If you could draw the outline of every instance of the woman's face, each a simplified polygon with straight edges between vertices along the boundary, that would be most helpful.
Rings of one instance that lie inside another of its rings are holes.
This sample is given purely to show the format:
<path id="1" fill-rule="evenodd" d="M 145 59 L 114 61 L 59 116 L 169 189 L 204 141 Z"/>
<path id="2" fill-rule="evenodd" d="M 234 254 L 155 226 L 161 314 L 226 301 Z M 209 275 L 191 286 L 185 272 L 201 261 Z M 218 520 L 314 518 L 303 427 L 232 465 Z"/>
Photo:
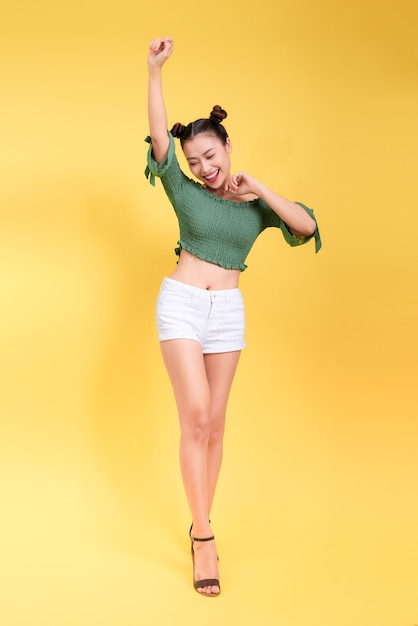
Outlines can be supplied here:
<path id="1" fill-rule="evenodd" d="M 221 194 L 226 184 L 230 177 L 230 169 L 231 165 L 230 160 L 231 145 L 229 139 L 225 145 L 214 135 L 210 133 L 200 133 L 192 139 L 186 141 L 183 146 L 183 151 L 188 162 L 190 170 L 194 176 L 204 183 L 205 187 L 215 194 Z"/>

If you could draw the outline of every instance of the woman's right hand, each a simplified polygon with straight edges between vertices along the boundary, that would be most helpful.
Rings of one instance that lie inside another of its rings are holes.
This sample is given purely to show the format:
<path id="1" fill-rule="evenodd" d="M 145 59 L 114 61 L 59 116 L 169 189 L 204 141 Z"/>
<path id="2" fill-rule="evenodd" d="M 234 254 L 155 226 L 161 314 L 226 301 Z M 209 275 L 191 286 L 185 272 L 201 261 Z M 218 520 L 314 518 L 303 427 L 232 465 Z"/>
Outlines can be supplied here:
<path id="1" fill-rule="evenodd" d="M 173 51 L 173 44 L 174 46 L 173 38 L 169 37 L 163 38 L 158 38 L 151 41 L 149 47 L 148 65 L 155 67 L 161 67 L 167 60 L 171 55 Z"/>

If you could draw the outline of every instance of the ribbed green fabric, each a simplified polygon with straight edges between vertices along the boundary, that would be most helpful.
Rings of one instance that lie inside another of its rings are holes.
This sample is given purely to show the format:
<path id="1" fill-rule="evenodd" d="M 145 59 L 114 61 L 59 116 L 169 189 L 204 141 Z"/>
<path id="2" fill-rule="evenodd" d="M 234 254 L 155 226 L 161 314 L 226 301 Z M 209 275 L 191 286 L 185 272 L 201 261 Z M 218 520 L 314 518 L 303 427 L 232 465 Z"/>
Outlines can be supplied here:
<path id="1" fill-rule="evenodd" d="M 151 184 L 155 186 L 155 177 L 159 177 L 178 218 L 180 233 L 176 254 L 180 254 L 181 249 L 186 250 L 197 257 L 227 269 L 246 270 L 245 260 L 258 235 L 269 226 L 279 228 L 288 244 L 292 246 L 298 246 L 306 243 L 314 236 L 316 253 L 322 247 L 318 227 L 311 237 L 298 237 L 293 235 L 280 217 L 261 199 L 245 202 L 237 202 L 216 196 L 206 189 L 199 183 L 186 176 L 181 170 L 175 152 L 174 138 L 169 132 L 170 145 L 166 159 L 160 164 L 155 161 L 150 144 L 145 173 Z M 313 211 L 301 203 L 297 203 L 308 212 L 311 217 L 315 219 Z M 151 143 L 151 139 L 147 136 L 146 141 Z"/>

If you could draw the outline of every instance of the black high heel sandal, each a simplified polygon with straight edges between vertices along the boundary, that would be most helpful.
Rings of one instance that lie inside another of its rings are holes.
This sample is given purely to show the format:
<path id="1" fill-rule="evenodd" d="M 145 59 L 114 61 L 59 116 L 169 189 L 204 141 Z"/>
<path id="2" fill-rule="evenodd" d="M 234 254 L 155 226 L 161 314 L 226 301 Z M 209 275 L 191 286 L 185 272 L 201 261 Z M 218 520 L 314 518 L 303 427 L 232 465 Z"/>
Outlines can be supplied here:
<path id="1" fill-rule="evenodd" d="M 219 579 L 204 579 L 196 581 L 195 578 L 195 564 L 193 543 L 196 541 L 201 542 L 206 542 L 214 540 L 215 538 L 213 535 L 209 537 L 205 538 L 197 538 L 192 535 L 190 529 L 191 549 L 193 568 L 193 581 L 194 587 L 199 594 L 203 596 L 211 597 L 215 597 L 219 595 L 221 590 L 219 582 Z M 198 589 L 208 586 L 215 586 L 219 587 L 219 592 L 215 593 L 208 594 L 199 592 Z"/>

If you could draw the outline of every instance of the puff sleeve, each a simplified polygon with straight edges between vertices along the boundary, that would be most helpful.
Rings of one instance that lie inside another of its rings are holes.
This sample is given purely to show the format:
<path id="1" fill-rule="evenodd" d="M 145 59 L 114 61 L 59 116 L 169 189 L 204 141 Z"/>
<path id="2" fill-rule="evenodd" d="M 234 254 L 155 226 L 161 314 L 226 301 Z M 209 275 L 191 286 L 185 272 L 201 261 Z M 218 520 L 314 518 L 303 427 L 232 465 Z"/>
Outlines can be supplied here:
<path id="1" fill-rule="evenodd" d="M 322 244 L 318 226 L 313 210 L 309 208 L 300 202 L 295 202 L 299 205 L 306 211 L 315 222 L 316 226 L 315 232 L 309 236 L 300 236 L 292 234 L 289 229 L 286 223 L 282 220 L 280 220 L 280 230 L 281 230 L 285 240 L 291 247 L 302 245 L 308 243 L 313 237 L 315 240 L 315 252 L 318 253 L 322 246 Z"/>
<path id="2" fill-rule="evenodd" d="M 170 132 L 168 132 L 169 140 L 169 149 L 166 158 L 161 163 L 157 163 L 154 156 L 152 148 L 152 141 L 150 136 L 145 137 L 145 142 L 150 144 L 147 155 L 147 164 L 144 173 L 151 185 L 155 186 L 155 177 L 161 178 L 166 173 L 172 162 L 175 154 L 175 146 L 173 137 Z"/>

